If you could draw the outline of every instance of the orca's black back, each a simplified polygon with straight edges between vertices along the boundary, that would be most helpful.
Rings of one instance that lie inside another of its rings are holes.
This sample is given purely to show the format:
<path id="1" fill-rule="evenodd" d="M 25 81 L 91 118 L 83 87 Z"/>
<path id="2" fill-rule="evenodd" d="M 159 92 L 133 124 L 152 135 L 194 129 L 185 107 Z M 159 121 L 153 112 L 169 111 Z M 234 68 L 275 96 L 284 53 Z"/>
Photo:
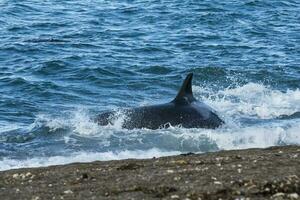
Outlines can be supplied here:
<path id="1" fill-rule="evenodd" d="M 224 123 L 214 112 L 211 108 L 202 103 L 199 102 L 194 98 L 192 90 L 192 80 L 193 74 L 189 73 L 185 79 L 177 95 L 174 100 L 169 103 L 151 106 L 137 107 L 138 108 L 126 109 L 122 110 L 122 116 L 124 119 L 122 127 L 127 129 L 142 128 L 154 129 L 163 128 L 170 126 L 170 125 L 175 126 L 179 125 L 185 128 L 215 128 L 219 126 Z M 119 117 L 118 112 L 109 112 L 98 115 L 97 121 L 101 125 L 106 125 L 113 122 L 114 119 Z"/>

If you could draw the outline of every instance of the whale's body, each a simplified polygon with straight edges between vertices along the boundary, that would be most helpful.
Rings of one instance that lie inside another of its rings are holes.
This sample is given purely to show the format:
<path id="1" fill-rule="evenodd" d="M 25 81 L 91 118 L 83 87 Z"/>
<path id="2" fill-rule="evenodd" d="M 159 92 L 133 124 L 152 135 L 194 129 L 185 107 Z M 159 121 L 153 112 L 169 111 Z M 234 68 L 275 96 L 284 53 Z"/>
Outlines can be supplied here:
<path id="1" fill-rule="evenodd" d="M 186 78 L 178 94 L 175 99 L 168 103 L 156 105 L 139 107 L 135 108 L 123 109 L 120 111 L 115 111 L 105 112 L 97 116 L 96 122 L 97 121 L 99 125 L 107 125 L 112 123 L 119 114 L 117 113 L 121 113 L 125 116 L 122 123 L 122 127 L 127 129 L 144 128 L 153 129 L 166 128 L 170 126 L 181 126 L 185 128 L 216 128 L 224 123 L 217 115 L 213 109 L 203 103 L 196 100 L 193 95 L 192 90 L 192 79 L 193 75 L 191 72 Z"/>

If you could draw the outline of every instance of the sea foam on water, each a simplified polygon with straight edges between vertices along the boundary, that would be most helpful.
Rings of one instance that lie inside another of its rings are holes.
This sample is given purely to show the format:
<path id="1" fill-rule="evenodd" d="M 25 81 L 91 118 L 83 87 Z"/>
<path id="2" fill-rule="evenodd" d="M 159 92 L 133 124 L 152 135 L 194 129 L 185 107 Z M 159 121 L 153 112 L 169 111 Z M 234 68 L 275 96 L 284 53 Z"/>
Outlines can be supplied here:
<path id="1" fill-rule="evenodd" d="M 36 155 L 32 154 L 31 157 L 24 159 L 17 159 L 6 157 L 0 161 L 0 165 L 2 170 L 13 168 L 26 167 L 31 167 L 87 161 L 120 159 L 131 158 L 146 158 L 172 155 L 187 152 L 202 152 L 222 150 L 253 148 L 262 148 L 276 145 L 289 144 L 300 144 L 300 138 L 299 134 L 300 126 L 300 119 L 296 118 L 287 120 L 277 119 L 282 115 L 289 115 L 300 110 L 300 89 L 283 91 L 276 90 L 261 84 L 253 83 L 249 83 L 244 85 L 233 88 L 228 88 L 218 91 L 214 91 L 209 88 L 205 88 L 198 86 L 194 86 L 195 97 L 212 107 L 224 119 L 225 123 L 222 127 L 215 129 L 186 129 L 179 126 L 166 129 L 151 130 L 147 129 L 138 129 L 130 130 L 122 129 L 122 123 L 127 115 L 123 113 L 118 113 L 110 125 L 106 126 L 100 126 L 92 120 L 93 114 L 86 108 L 77 108 L 69 112 L 63 112 L 55 116 L 44 114 L 38 115 L 35 123 L 31 124 L 27 129 L 37 130 L 33 136 L 38 137 L 40 132 L 48 131 L 45 137 L 62 134 L 63 138 L 58 140 L 67 151 L 58 156 L 48 151 L 47 156 Z M 73 153 L 70 148 L 77 148 Z M 4 129 L 12 131 L 12 127 Z"/>

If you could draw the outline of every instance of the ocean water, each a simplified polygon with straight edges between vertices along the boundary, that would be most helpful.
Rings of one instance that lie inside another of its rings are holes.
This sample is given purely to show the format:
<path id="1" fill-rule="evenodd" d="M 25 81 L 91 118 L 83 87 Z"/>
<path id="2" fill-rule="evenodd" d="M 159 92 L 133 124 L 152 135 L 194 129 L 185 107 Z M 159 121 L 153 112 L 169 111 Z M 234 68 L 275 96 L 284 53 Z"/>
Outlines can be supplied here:
<path id="1" fill-rule="evenodd" d="M 241 1 L 231 0 L 222 2 L 214 0 L 195 1 L 191 0 L 112 1 L 106 0 L 70 0 L 66 1 L 48 0 L 44 1 L 30 0 L 19 1 L 13 0 L 0 0 L 0 170 L 24 167 L 32 167 L 77 162 L 132 158 L 147 158 L 179 154 L 186 152 L 201 152 L 262 147 L 277 145 L 300 144 L 300 2 L 295 0 L 249 0 Z M 122 116 L 112 126 L 100 127 L 91 120 L 96 114 L 106 110 L 168 102 L 174 98 L 185 76 L 190 72 L 194 73 L 193 86 L 195 97 L 214 108 L 227 124 L 215 130 L 203 129 L 186 129 L 178 127 L 156 130 L 139 129 L 133 130 L 122 129 Z"/>

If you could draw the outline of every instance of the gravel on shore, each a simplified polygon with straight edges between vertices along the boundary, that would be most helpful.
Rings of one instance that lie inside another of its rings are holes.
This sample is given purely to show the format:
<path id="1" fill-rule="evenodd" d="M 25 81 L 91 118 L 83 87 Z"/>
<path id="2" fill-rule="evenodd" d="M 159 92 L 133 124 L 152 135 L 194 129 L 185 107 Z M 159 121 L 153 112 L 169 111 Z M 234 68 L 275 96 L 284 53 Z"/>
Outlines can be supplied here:
<path id="1" fill-rule="evenodd" d="M 237 199 L 243 200 L 258 199 L 289 199 L 293 200 L 300 199 L 300 146 L 282 146 L 263 149 L 255 149 L 237 150 L 200 154 L 189 154 L 141 160 L 131 159 L 115 161 L 98 161 L 90 163 L 77 163 L 55 166 L 35 168 L 27 168 L 4 171 L 0 172 L 0 199 L 26 199 L 33 200 L 56 199 L 166 199 L 204 200 Z"/>

